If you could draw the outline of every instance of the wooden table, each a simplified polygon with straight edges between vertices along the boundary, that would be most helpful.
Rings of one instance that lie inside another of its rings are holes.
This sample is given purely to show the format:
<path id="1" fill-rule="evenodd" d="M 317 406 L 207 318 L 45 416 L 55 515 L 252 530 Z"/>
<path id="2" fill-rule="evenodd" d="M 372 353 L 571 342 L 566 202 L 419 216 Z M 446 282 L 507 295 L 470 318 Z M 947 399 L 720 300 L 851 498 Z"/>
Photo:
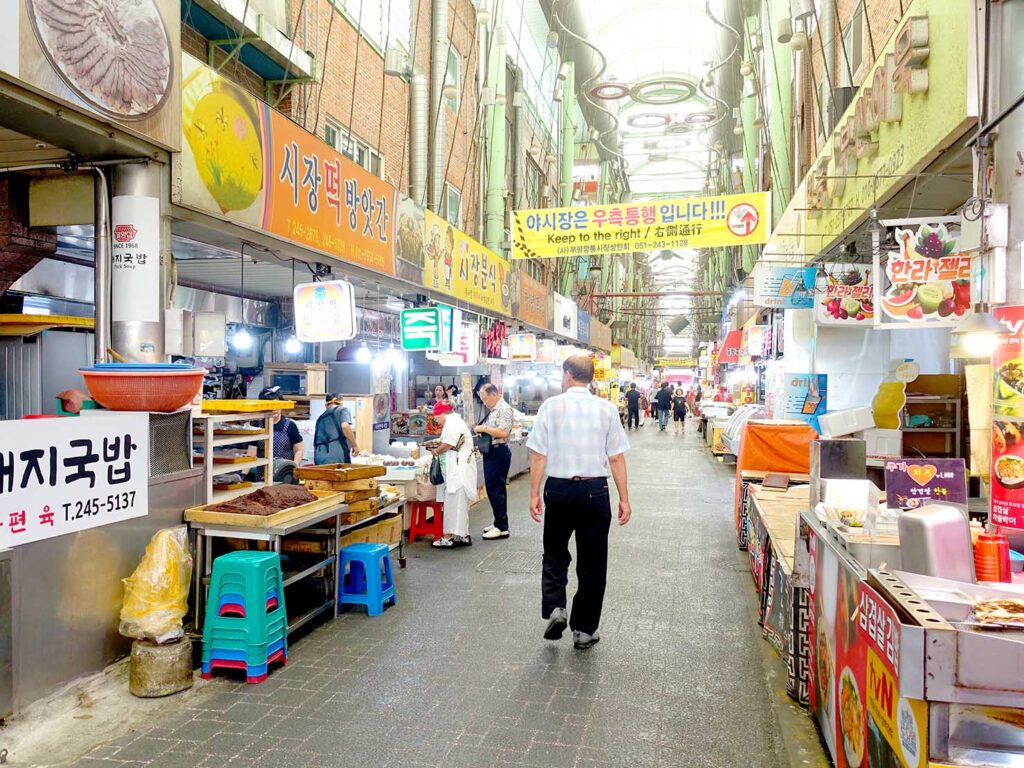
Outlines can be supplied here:
<path id="1" fill-rule="evenodd" d="M 792 573 L 794 565 L 795 545 L 798 520 L 801 512 L 809 508 L 809 485 L 792 486 L 786 491 L 773 490 L 758 486 L 751 488 L 750 496 L 756 513 L 767 532 L 772 545 L 786 569 L 787 575 Z"/>

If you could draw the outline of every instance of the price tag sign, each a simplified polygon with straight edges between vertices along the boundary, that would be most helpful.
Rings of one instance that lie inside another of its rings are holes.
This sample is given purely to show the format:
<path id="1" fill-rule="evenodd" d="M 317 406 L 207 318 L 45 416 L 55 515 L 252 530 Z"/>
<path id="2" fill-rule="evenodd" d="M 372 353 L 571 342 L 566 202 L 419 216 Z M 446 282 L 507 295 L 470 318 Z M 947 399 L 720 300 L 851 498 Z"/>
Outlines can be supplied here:
<path id="1" fill-rule="evenodd" d="M 117 413 L 86 417 L 5 421 L 3 446 L 0 450 L 0 549 L 16 546 L 97 527 L 148 514 L 149 439 L 148 414 Z"/>
<path id="2" fill-rule="evenodd" d="M 964 459 L 923 459 L 919 460 L 891 460 L 886 462 L 884 467 L 886 488 L 887 506 L 892 509 L 910 510 L 932 503 L 952 504 L 966 509 L 967 503 L 966 465 Z"/>

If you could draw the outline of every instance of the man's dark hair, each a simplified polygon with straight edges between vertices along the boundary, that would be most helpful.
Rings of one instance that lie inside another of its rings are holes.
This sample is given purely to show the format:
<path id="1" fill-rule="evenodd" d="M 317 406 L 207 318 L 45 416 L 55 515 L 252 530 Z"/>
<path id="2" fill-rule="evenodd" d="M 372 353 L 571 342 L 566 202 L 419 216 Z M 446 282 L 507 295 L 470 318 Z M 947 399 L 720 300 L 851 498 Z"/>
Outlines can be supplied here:
<path id="1" fill-rule="evenodd" d="M 480 391 L 489 395 L 498 394 L 499 388 L 495 384 L 491 383 L 487 383 L 480 387 Z"/>
<path id="2" fill-rule="evenodd" d="M 594 380 L 594 367 L 592 359 L 587 355 L 580 354 L 568 357 L 563 363 L 563 371 L 569 374 L 573 380 L 581 384 L 588 385 Z"/>
<path id="3" fill-rule="evenodd" d="M 630 384 L 630 388 L 631 390 L 635 390 L 637 387 L 636 383 L 634 382 Z"/>

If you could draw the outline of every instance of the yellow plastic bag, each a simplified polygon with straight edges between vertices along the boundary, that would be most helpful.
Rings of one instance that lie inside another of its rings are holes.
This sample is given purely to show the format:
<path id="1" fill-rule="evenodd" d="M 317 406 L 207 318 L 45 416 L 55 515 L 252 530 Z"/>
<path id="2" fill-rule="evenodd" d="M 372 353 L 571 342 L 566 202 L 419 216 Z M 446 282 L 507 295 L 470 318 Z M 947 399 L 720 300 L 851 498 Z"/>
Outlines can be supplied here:
<path id="1" fill-rule="evenodd" d="M 125 592 L 120 618 L 119 632 L 124 636 L 163 643 L 183 636 L 182 620 L 186 612 L 192 572 L 192 559 L 188 551 L 186 527 L 179 526 L 160 530 L 151 539 L 140 563 L 130 577 L 123 580 Z"/>

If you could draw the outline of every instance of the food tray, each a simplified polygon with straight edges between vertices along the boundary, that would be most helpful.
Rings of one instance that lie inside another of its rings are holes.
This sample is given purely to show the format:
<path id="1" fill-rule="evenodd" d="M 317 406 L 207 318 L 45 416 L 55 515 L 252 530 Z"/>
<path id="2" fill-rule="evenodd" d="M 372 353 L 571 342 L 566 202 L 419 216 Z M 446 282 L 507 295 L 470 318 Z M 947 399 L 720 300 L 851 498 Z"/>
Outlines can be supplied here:
<path id="1" fill-rule="evenodd" d="M 213 464 L 244 464 L 258 461 L 258 457 L 246 455 L 230 456 L 224 456 L 213 454 L 212 461 Z M 193 455 L 193 462 L 202 463 L 204 458 L 202 454 Z"/>
<path id="2" fill-rule="evenodd" d="M 295 402 L 284 400 L 234 399 L 236 400 L 202 400 L 202 409 L 204 413 L 225 413 L 238 412 L 245 413 L 278 410 L 290 410 L 295 406 Z"/>
<path id="3" fill-rule="evenodd" d="M 308 489 L 313 490 L 347 491 L 378 490 L 379 484 L 377 480 L 373 478 L 345 481 L 309 479 L 305 480 L 304 484 Z"/>
<path id="4" fill-rule="evenodd" d="M 335 481 L 340 482 L 378 477 L 386 474 L 386 468 L 378 465 L 332 464 L 320 465 L 297 467 L 294 474 L 297 479 L 305 480 L 309 479 Z"/>
<path id="5" fill-rule="evenodd" d="M 236 490 L 238 489 L 252 487 L 253 483 L 250 481 L 238 481 L 240 482 L 224 483 L 214 483 L 212 486 L 213 490 L 220 491 L 225 491 Z"/>
<path id="6" fill-rule="evenodd" d="M 268 516 L 238 514 L 210 511 L 206 508 L 217 503 L 187 508 L 184 513 L 185 521 L 248 528 L 267 528 L 274 527 L 329 508 L 340 503 L 339 494 L 321 491 L 310 491 L 318 500 L 280 511 Z"/>

